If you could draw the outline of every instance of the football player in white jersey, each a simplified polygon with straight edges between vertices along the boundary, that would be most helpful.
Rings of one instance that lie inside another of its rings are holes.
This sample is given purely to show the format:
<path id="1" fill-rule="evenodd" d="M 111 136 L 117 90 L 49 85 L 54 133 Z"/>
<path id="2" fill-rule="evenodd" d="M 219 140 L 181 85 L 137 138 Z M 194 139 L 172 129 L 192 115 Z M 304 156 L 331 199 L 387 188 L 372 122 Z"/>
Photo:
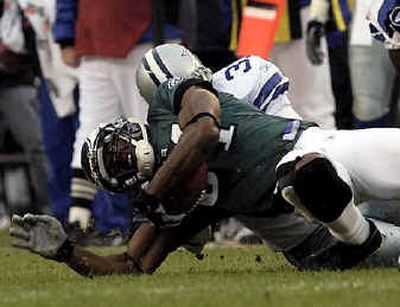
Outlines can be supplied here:
<path id="1" fill-rule="evenodd" d="M 238 60 L 217 72 L 212 75 L 212 84 L 218 91 L 227 92 L 244 101 L 253 105 L 267 114 L 298 119 L 301 118 L 293 108 L 287 95 L 289 87 L 289 79 L 283 75 L 279 68 L 272 63 L 256 56 L 251 56 Z M 394 252 L 397 248 L 397 243 L 400 238 L 400 228 L 383 223 L 378 222 L 379 228 L 386 234 L 387 229 L 391 228 L 394 232 L 390 232 L 390 243 L 375 256 L 371 257 L 367 262 L 377 264 L 383 259 L 382 254 Z M 400 222 L 400 218 L 398 215 L 398 210 L 394 208 L 397 204 L 387 204 L 377 210 L 368 206 L 364 207 L 364 211 L 368 216 L 379 219 L 384 219 L 395 222 L 396 224 Z M 252 225 L 256 220 L 240 217 L 244 224 L 260 233 L 260 228 L 265 227 L 265 223 L 258 223 L 256 226 Z M 286 228 L 289 238 L 296 232 L 300 233 L 305 230 L 300 223 Z M 274 231 L 264 229 L 264 233 L 268 232 L 270 236 Z M 345 139 L 351 137 L 351 133 L 346 137 L 347 133 L 344 133 Z M 292 222 L 290 219 L 282 223 L 287 222 L 289 226 Z M 333 132 L 332 136 L 325 136 L 327 139 L 338 133 Z M 346 145 L 337 145 L 339 150 Z M 282 229 L 275 234 L 280 235 Z M 316 143 L 318 143 L 318 137 L 316 137 Z M 313 144 L 312 139 L 309 144 Z M 385 229 L 386 225 L 390 227 Z M 389 249 L 386 247 L 392 245 Z"/>
<path id="2" fill-rule="evenodd" d="M 400 71 L 400 0 L 375 0 L 372 5 L 369 13 L 367 17 L 370 23 L 370 31 L 372 36 L 376 39 L 384 43 L 385 46 L 388 50 L 393 63 L 399 73 Z"/>
<path id="3" fill-rule="evenodd" d="M 363 197 L 398 198 L 400 192 L 399 163 L 398 159 L 399 129 L 375 129 L 359 131 L 322 131 L 316 127 L 307 129 L 296 144 L 294 150 L 281 161 L 280 166 L 290 162 L 308 153 L 317 153 L 326 156 L 335 168 L 337 175 L 352 195 L 348 208 L 354 213 L 354 203 L 358 203 Z M 30 250 L 47 258 L 55 259 L 66 263 L 73 269 L 84 275 L 153 272 L 180 241 L 173 238 L 180 235 L 185 235 L 187 230 L 162 232 L 145 223 L 133 237 L 128 247 L 128 252 L 119 256 L 101 257 L 73 246 L 67 241 L 61 227 L 49 217 L 37 216 L 27 216 L 23 218 L 16 216 L 13 222 L 24 229 L 12 229 L 11 234 L 21 239 L 15 246 Z M 315 255 L 316 247 L 327 251 L 332 244 L 323 244 L 332 240 L 346 241 L 348 233 L 342 233 L 341 229 L 351 226 L 360 226 L 351 238 L 359 241 L 360 233 L 366 230 L 359 222 L 360 215 L 349 215 L 349 211 L 344 211 L 338 220 L 329 225 L 330 234 L 323 226 L 308 223 L 301 217 L 294 214 L 284 215 L 279 218 L 242 218 L 246 225 L 257 231 L 275 249 L 283 251 L 288 259 L 300 268 L 336 267 L 328 264 L 310 263 L 307 256 Z M 382 247 L 372 256 L 379 265 L 394 265 L 400 250 L 398 227 L 374 221 L 381 233 L 385 234 Z M 275 103 L 279 102 L 279 93 L 284 96 L 285 91 L 284 78 L 279 77 L 268 78 L 257 87 L 248 87 L 248 94 L 257 97 L 261 95 L 271 98 L 256 105 L 272 109 Z M 253 69 L 252 60 L 266 64 L 258 71 L 263 75 L 267 67 L 272 67 L 270 63 L 253 57 L 247 58 L 248 62 L 240 60 L 224 69 L 213 78 L 216 87 L 226 81 L 233 81 L 232 72 L 247 74 Z M 301 212 L 312 218 L 293 196 L 289 189 L 285 198 Z M 190 221 L 186 226 L 198 223 L 203 218 L 213 218 L 209 215 L 203 216 L 188 216 Z M 102 176 L 96 170 L 96 161 L 91 160 L 87 165 L 93 176 Z M 233 90 L 249 81 L 242 80 L 243 84 L 228 82 Z M 142 87 L 138 85 L 144 97 L 152 91 Z M 333 250 L 325 255 L 334 258 L 339 250 Z M 389 153 L 382 161 L 381 151 Z M 155 72 L 154 77 L 156 81 L 161 81 Z M 207 210 L 205 206 L 197 206 L 203 210 Z M 251 104 L 258 99 L 250 99 Z M 36 236 L 41 233 L 40 241 Z M 220 85 L 220 90 L 224 91 L 224 87 Z M 276 86 L 268 86 L 275 82 Z M 315 194 L 320 192 L 315 188 Z M 272 72 L 271 77 L 277 75 Z M 194 67 L 188 70 L 193 72 Z M 120 163 L 125 166 L 130 164 Z M 321 260 L 330 261 L 326 258 Z"/>
<path id="4" fill-rule="evenodd" d="M 218 71 L 212 75 L 212 83 L 214 88 L 221 92 L 226 92 L 252 105 L 267 114 L 297 119 L 300 119 L 300 115 L 294 110 L 287 95 L 289 88 L 289 80 L 274 64 L 257 56 L 251 56 L 239 59 L 226 67 Z"/>

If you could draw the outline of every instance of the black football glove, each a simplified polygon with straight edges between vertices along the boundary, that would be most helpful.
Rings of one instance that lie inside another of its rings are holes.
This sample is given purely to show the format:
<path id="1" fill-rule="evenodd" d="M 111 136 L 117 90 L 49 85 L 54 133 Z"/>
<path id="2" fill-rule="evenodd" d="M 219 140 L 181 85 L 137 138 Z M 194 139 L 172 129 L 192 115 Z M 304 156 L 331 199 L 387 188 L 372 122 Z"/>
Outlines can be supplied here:
<path id="1" fill-rule="evenodd" d="M 315 21 L 311 21 L 307 24 L 306 45 L 306 53 L 308 58 L 313 65 L 321 65 L 325 56 L 321 48 L 321 38 L 325 35 L 324 26 L 322 23 L 314 20 Z"/>
<path id="2" fill-rule="evenodd" d="M 148 194 L 142 189 L 138 189 L 133 199 L 133 205 L 134 209 L 138 212 L 143 215 L 155 224 L 161 228 L 171 228 L 180 225 L 183 220 L 187 214 L 185 213 L 168 213 L 161 202 L 157 197 Z"/>

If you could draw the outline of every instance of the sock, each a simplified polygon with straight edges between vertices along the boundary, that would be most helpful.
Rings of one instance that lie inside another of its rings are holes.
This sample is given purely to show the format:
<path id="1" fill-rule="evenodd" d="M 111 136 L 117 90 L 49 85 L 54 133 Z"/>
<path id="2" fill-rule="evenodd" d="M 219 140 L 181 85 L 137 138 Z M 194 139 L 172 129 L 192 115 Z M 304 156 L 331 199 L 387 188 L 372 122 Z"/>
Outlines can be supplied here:
<path id="1" fill-rule="evenodd" d="M 329 230 L 332 235 L 339 240 L 351 245 L 360 245 L 366 241 L 370 233 L 370 229 L 368 221 L 364 217 L 361 213 L 359 209 L 355 207 L 355 206 L 352 200 L 345 208 L 340 216 L 334 221 L 329 223 L 325 223 Z"/>
<path id="2" fill-rule="evenodd" d="M 82 169 L 73 169 L 73 176 L 71 184 L 71 200 L 72 204 L 70 208 L 69 213 L 68 222 L 70 223 L 79 222 L 81 228 L 85 230 L 89 225 L 90 220 L 92 213 L 92 205 L 97 189 L 93 183 L 86 179 Z"/>

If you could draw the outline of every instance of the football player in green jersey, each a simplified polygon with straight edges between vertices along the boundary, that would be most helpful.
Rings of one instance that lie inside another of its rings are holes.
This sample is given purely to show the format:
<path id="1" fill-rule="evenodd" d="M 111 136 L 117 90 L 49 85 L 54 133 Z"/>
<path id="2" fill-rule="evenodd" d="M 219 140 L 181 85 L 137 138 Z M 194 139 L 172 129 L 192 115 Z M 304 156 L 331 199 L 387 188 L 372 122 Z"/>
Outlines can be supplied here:
<path id="1" fill-rule="evenodd" d="M 39 216 L 15 217 L 15 224 L 22 226 L 24 230 L 13 229 L 12 234 L 22 239 L 16 245 L 36 252 L 46 257 L 65 262 L 80 273 L 88 275 L 137 272 L 152 272 L 172 250 L 183 243 L 206 225 L 222 218 L 233 215 L 264 217 L 262 227 L 267 227 L 283 217 L 292 216 L 293 206 L 309 218 L 320 221 L 323 226 L 315 225 L 302 239 L 306 244 L 293 245 L 288 251 L 297 257 L 308 244 L 310 252 L 304 261 L 305 267 L 342 269 L 351 267 L 380 248 L 382 238 L 374 223 L 363 218 L 354 205 L 354 200 L 361 195 L 353 195 L 353 185 L 348 179 L 348 174 L 342 165 L 337 152 L 334 160 L 323 153 L 334 154 L 334 150 L 322 151 L 338 136 L 332 132 L 325 133 L 305 122 L 268 116 L 228 94 L 216 92 L 209 82 L 196 78 L 168 78 L 172 73 L 163 65 L 162 56 L 153 50 L 146 65 L 156 65 L 168 81 L 159 86 L 150 103 L 149 118 L 149 138 L 144 126 L 134 121 L 122 121 L 100 127 L 87 141 L 83 150 L 84 160 L 88 162 L 84 167 L 94 182 L 109 189 L 118 191 L 133 187 L 145 179 L 151 179 L 147 185 L 139 191 L 135 205 L 155 223 L 145 222 L 134 235 L 125 254 L 116 256 L 100 257 L 75 247 L 60 233 L 55 222 Z M 205 165 L 214 178 L 211 197 L 201 197 L 199 201 L 180 204 L 173 208 L 169 203 L 170 191 L 178 191 L 193 177 L 193 171 Z M 324 231 L 323 240 L 310 240 L 311 232 Z M 393 138 L 398 138 L 398 131 L 384 130 L 382 135 L 377 130 L 375 136 L 387 137 L 388 132 L 393 132 Z M 40 242 L 34 240 L 38 228 L 43 235 Z M 308 146 L 308 139 L 318 139 L 317 146 Z M 384 164 L 381 179 L 386 179 L 388 166 Z M 149 77 L 160 83 L 160 79 L 150 75 L 154 68 L 148 71 Z M 51 244 L 42 244 L 46 237 Z M 398 186 L 392 186 L 393 190 L 399 192 Z M 188 54 L 182 51 L 182 58 Z M 394 183 L 398 182 L 397 178 L 392 178 Z M 298 222 L 307 225 L 303 219 Z"/>

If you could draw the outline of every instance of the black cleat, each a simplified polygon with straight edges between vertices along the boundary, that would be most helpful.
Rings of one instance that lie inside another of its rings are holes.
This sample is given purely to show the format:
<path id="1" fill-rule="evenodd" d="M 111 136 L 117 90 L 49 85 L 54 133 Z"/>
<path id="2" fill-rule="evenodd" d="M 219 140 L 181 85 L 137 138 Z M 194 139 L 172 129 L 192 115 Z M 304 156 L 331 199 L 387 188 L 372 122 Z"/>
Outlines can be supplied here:
<path id="1" fill-rule="evenodd" d="M 360 245 L 349 245 L 339 241 L 325 249 L 310 255 L 306 262 L 308 262 L 307 267 L 310 269 L 319 269 L 342 270 L 353 268 L 364 259 L 378 251 L 382 245 L 383 237 L 373 222 L 367 219 L 370 226 L 370 235 L 364 243 Z"/>

